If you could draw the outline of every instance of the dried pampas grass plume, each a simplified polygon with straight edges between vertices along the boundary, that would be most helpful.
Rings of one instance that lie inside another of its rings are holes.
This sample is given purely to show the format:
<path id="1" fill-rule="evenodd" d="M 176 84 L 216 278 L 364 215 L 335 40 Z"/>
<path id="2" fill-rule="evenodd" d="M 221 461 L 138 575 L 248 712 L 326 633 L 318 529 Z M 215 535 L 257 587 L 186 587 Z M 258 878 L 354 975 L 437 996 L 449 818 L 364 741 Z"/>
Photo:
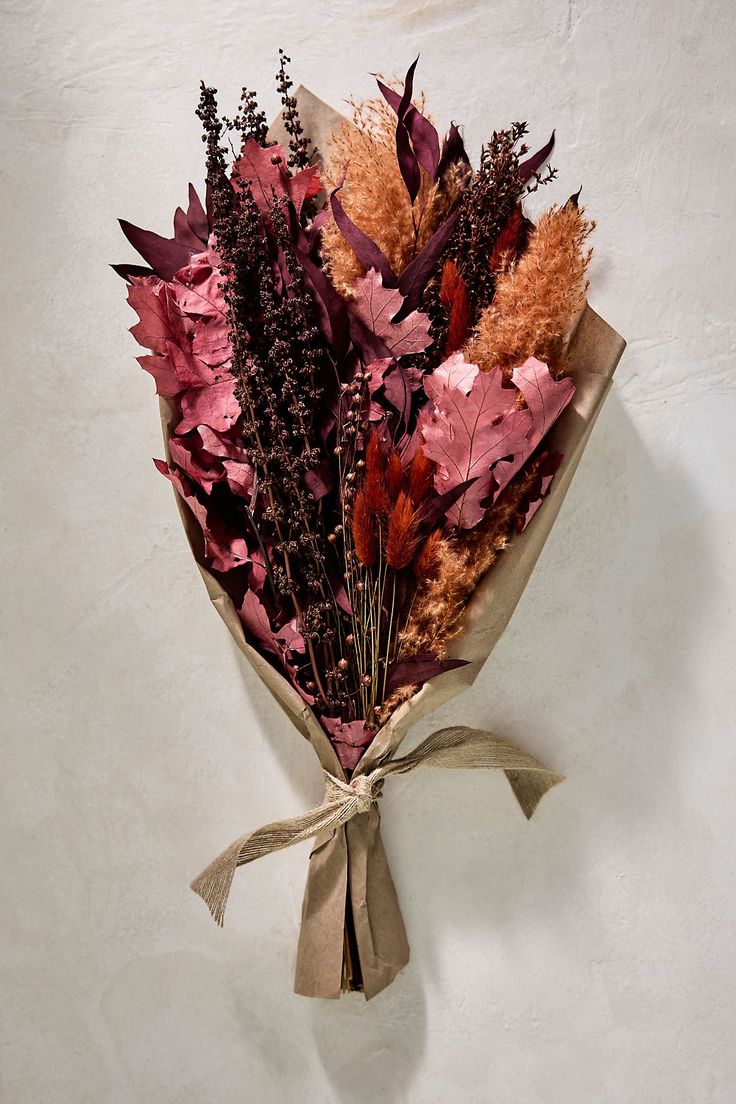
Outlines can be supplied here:
<path id="1" fill-rule="evenodd" d="M 440 184 L 432 184 L 423 169 L 419 193 L 412 208 L 398 165 L 395 142 L 396 115 L 380 97 L 359 103 L 349 101 L 353 111 L 352 121 L 345 121 L 331 139 L 331 157 L 325 173 L 330 188 L 334 188 L 345 174 L 345 180 L 340 195 L 346 214 L 377 244 L 388 259 L 394 272 L 400 274 L 414 256 L 428 241 L 445 217 L 458 196 L 462 182 L 462 174 L 450 171 Z M 356 280 L 366 271 L 334 222 L 330 220 L 321 232 L 326 270 L 338 292 L 349 298 Z M 424 112 L 423 99 L 416 105 Z"/>
<path id="2" fill-rule="evenodd" d="M 446 657 L 448 644 L 462 631 L 462 622 L 468 601 L 479 582 L 511 540 L 538 476 L 540 462 L 537 458 L 511 481 L 481 524 L 459 540 L 435 534 L 428 539 L 431 568 L 420 579 L 409 617 L 398 638 L 397 658 L 401 659 L 424 653 L 430 653 L 441 659 Z M 379 711 L 382 724 L 401 702 L 409 699 L 416 692 L 417 686 L 401 688 L 388 698 Z M 426 552 L 424 547 L 418 556 L 418 563 Z"/>
<path id="3" fill-rule="evenodd" d="M 584 245 L 595 224 L 585 218 L 584 212 L 571 201 L 544 214 L 530 236 L 527 248 L 516 263 L 498 276 L 494 300 L 483 313 L 474 336 L 465 348 L 465 357 L 486 371 L 499 364 L 508 373 L 532 354 L 547 363 L 552 370 L 559 367 L 561 348 L 573 316 L 582 308 L 587 287 L 585 274 L 592 253 Z"/>

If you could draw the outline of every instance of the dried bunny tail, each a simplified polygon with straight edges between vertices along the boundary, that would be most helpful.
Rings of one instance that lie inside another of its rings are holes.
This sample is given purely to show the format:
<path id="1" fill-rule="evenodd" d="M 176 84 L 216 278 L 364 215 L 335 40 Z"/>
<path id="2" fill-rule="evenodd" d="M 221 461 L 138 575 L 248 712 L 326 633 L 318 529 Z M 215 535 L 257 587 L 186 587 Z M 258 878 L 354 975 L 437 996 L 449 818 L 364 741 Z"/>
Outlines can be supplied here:
<path id="1" fill-rule="evenodd" d="M 472 318 L 466 285 L 458 268 L 453 260 L 446 260 L 443 268 L 439 294 L 440 299 L 448 310 L 448 327 L 444 353 L 448 356 L 460 349 L 467 339 L 471 326 Z"/>
<path id="2" fill-rule="evenodd" d="M 419 505 L 426 497 L 432 485 L 434 470 L 434 463 L 426 457 L 423 448 L 419 446 L 411 462 L 409 469 L 409 493 L 415 505 Z"/>
<path id="3" fill-rule="evenodd" d="M 384 516 L 388 513 L 390 506 L 390 500 L 386 480 L 386 462 L 383 452 L 378 432 L 374 429 L 369 438 L 365 455 L 365 481 L 363 486 L 366 504 L 369 510 L 379 517 Z"/>
<path id="4" fill-rule="evenodd" d="M 375 565 L 378 553 L 378 543 L 376 518 L 373 512 L 369 508 L 364 490 L 360 490 L 356 495 L 353 513 L 352 530 L 354 549 L 359 562 L 366 567 L 371 567 Z"/>
<path id="5" fill-rule="evenodd" d="M 418 518 L 411 499 L 404 491 L 400 492 L 391 512 L 389 520 L 385 557 L 389 566 L 398 571 L 408 566 L 411 562 L 416 552 L 418 542 L 417 533 Z"/>
<path id="6" fill-rule="evenodd" d="M 433 184 L 422 169 L 420 189 L 413 209 L 399 168 L 395 144 L 396 116 L 381 97 L 360 103 L 353 103 L 353 121 L 345 121 L 331 139 L 332 151 L 325 175 L 332 188 L 345 176 L 341 197 L 346 213 L 379 247 L 388 259 L 394 272 L 400 274 L 417 252 L 424 246 L 443 220 L 459 194 L 461 182 L 450 172 L 440 184 Z M 349 298 L 355 282 L 366 271 L 333 220 L 329 221 L 322 230 L 322 246 L 326 270 L 338 292 Z"/>
<path id="7" fill-rule="evenodd" d="M 587 286 L 585 276 L 591 255 L 584 245 L 595 224 L 572 202 L 544 213 L 531 234 L 526 250 L 512 267 L 498 275 L 494 300 L 482 315 L 475 334 L 465 348 L 465 357 L 487 371 L 500 364 L 506 373 L 532 355 L 548 363 L 553 370 L 558 370 L 561 348 L 572 318 L 583 305 Z"/>
<path id="8" fill-rule="evenodd" d="M 389 454 L 386 469 L 386 483 L 389 495 L 392 502 L 396 501 L 402 488 L 403 480 L 403 470 L 400 456 L 396 450 L 392 449 Z"/>

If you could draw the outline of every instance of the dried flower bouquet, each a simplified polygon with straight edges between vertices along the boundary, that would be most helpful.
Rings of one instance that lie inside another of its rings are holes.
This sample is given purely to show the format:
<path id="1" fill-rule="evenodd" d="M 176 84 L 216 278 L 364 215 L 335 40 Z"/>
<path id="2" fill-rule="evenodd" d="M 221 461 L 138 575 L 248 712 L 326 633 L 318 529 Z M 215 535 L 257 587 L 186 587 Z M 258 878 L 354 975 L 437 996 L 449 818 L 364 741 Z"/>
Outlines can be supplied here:
<path id="1" fill-rule="evenodd" d="M 522 122 L 492 134 L 474 169 L 454 123 L 443 142 L 413 89 L 415 61 L 402 84 L 378 82 L 379 98 L 353 106 L 353 119 L 342 119 L 304 90 L 293 96 L 282 53 L 278 77 L 283 114 L 271 130 L 248 89 L 233 119 L 219 117 L 214 90 L 202 85 L 199 111 L 208 156 L 205 205 L 190 185 L 188 210 L 177 209 L 170 240 L 121 221 L 123 231 L 150 266 L 116 265 L 140 320 L 131 331 L 149 353 L 138 360 L 156 381 L 165 429 L 166 459 L 154 463 L 175 487 L 186 531 L 212 598 L 236 640 L 316 752 L 325 774 L 325 801 L 316 809 L 240 837 L 192 883 L 220 924 L 235 867 L 300 840 L 314 837 L 297 963 L 297 992 L 328 997 L 356 987 L 370 997 L 386 986 L 408 959 L 408 946 L 380 835 L 376 801 L 388 776 L 423 766 L 502 768 L 528 817 L 545 791 L 561 778 L 494 734 L 463 728 L 441 729 L 406 757 L 395 756 L 409 723 L 471 682 L 512 614 L 563 498 L 624 343 L 584 304 L 591 224 L 575 196 L 532 223 L 524 211 L 524 197 L 556 176 L 547 166 L 554 140 L 530 155 Z"/>

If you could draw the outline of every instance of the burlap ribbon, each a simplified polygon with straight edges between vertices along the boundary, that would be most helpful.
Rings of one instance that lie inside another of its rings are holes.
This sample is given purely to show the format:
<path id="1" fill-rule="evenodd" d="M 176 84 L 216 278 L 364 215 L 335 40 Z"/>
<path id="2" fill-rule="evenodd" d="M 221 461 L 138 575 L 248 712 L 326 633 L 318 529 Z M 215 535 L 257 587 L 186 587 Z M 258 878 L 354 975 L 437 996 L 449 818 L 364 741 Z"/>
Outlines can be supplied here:
<path id="1" fill-rule="evenodd" d="M 323 770 L 326 783 L 324 799 L 320 805 L 298 816 L 269 824 L 237 839 L 212 862 L 191 884 L 191 888 L 204 900 L 216 922 L 222 926 L 232 881 L 237 868 L 264 856 L 306 840 L 333 831 L 359 815 L 367 813 L 381 795 L 384 781 L 389 775 L 407 773 L 418 767 L 461 769 L 499 769 L 504 771 L 526 817 L 531 817 L 542 796 L 565 776 L 544 767 L 531 756 L 491 732 L 459 726 L 439 730 L 419 744 L 413 752 L 401 757 L 390 759 L 366 773 L 360 773 L 360 764 L 349 783 Z"/>

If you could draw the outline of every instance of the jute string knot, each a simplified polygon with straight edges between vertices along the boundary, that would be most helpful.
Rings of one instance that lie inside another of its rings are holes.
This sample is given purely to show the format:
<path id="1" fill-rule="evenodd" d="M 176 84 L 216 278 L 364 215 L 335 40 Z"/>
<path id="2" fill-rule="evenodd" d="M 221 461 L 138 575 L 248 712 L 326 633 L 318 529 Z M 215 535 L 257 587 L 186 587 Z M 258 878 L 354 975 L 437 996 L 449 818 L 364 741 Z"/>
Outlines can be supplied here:
<path id="1" fill-rule="evenodd" d="M 353 799 L 354 805 L 351 811 L 353 815 L 366 814 L 381 795 L 383 779 L 377 776 L 374 771 L 369 774 L 355 776 L 348 784 L 328 772 L 324 771 L 326 784 L 325 803 L 336 800 L 343 800 L 347 797 Z"/>
<path id="2" fill-rule="evenodd" d="M 525 815 L 530 818 L 544 792 L 563 779 L 561 774 L 547 769 L 529 755 L 493 733 L 454 725 L 434 733 L 407 755 L 382 762 L 369 773 L 355 775 L 349 783 L 324 770 L 325 792 L 322 803 L 313 809 L 291 818 L 269 824 L 236 840 L 209 865 L 192 883 L 193 890 L 204 900 L 218 924 L 222 923 L 234 872 L 240 866 L 281 849 L 338 829 L 357 816 L 368 812 L 381 795 L 384 781 L 388 776 L 408 773 L 419 767 L 498 769 L 504 771 Z"/>

